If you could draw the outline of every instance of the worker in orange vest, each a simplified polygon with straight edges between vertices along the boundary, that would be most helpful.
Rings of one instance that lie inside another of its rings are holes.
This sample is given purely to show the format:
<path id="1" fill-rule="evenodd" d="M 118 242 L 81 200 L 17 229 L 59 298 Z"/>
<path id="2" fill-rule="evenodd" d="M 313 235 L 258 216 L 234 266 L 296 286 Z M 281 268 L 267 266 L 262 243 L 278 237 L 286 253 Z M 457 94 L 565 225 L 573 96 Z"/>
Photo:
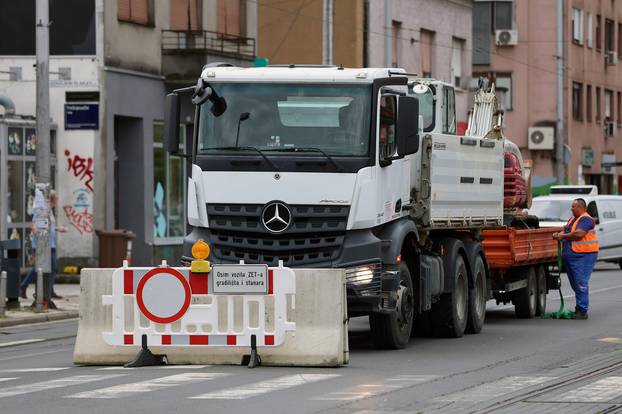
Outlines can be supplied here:
<path id="1" fill-rule="evenodd" d="M 563 232 L 555 233 L 552 237 L 563 242 L 563 264 L 572 288 L 575 293 L 576 305 L 573 319 L 588 319 L 589 295 L 589 280 L 596 261 L 599 249 L 598 240 L 595 231 L 595 220 L 586 212 L 586 203 L 584 199 L 578 198 L 573 201 L 571 208 L 573 216 L 564 228 Z"/>

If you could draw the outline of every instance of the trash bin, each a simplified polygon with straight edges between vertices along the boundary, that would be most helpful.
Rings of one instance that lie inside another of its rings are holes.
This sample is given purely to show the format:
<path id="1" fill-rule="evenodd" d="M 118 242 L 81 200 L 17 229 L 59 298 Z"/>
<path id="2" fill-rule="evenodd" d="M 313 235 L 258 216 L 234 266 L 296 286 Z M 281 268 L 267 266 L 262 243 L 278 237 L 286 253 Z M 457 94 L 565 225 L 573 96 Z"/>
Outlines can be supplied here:
<path id="1" fill-rule="evenodd" d="M 11 308 L 14 304 L 19 308 L 19 295 L 20 273 L 20 240 L 2 240 L 0 243 L 0 271 L 7 271 L 7 290 L 6 294 L 7 300 L 7 307 Z"/>
<path id="2" fill-rule="evenodd" d="M 124 259 L 131 263 L 131 257 L 132 241 L 135 237 L 135 234 L 128 230 L 117 229 L 113 230 L 96 230 L 99 240 L 99 266 L 105 268 L 114 268 L 121 267 Z"/>

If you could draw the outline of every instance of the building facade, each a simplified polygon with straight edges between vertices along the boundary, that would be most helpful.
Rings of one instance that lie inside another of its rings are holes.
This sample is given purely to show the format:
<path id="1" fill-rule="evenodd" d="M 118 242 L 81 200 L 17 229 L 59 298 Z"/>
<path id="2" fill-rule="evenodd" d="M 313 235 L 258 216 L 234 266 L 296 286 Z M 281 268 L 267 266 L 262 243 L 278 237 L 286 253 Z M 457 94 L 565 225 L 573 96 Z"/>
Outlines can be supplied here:
<path id="1" fill-rule="evenodd" d="M 91 265 L 98 252 L 96 229 L 127 229 L 135 233 L 132 256 L 135 265 L 150 265 L 164 258 L 175 262 L 181 256 L 181 246 L 186 230 L 186 162 L 184 158 L 169 156 L 163 149 L 164 98 L 172 89 L 195 84 L 204 64 L 222 61 L 245 66 L 252 65 L 256 52 L 257 2 L 249 0 L 88 0 L 50 0 L 50 19 L 53 23 L 50 32 L 50 100 L 52 121 L 56 128 L 55 137 L 56 169 L 54 173 L 59 202 L 56 213 L 59 224 L 69 230 L 58 235 L 58 253 L 61 263 Z M 0 95 L 6 95 L 14 101 L 17 113 L 29 118 L 35 115 L 35 87 L 34 54 L 35 0 L 3 4 L 0 19 L 0 37 L 21 40 L 13 42 L 4 42 L 0 48 Z M 182 109 L 181 126 L 187 151 L 191 151 L 194 112 L 188 98 Z M 6 227 L 21 226 L 23 240 L 29 225 L 27 187 L 18 222 L 13 220 Z"/>
<path id="2" fill-rule="evenodd" d="M 565 163 L 566 182 L 593 184 L 598 186 L 601 193 L 611 194 L 619 191 L 619 180 L 617 168 L 606 165 L 622 158 L 622 146 L 617 142 L 620 132 L 616 129 L 622 122 L 622 87 L 619 81 L 622 77 L 622 65 L 617 61 L 622 52 L 622 5 L 608 0 L 565 0 L 563 11 L 563 43 L 564 53 L 563 86 L 563 133 L 566 146 L 564 160 L 555 160 L 554 136 L 557 132 L 557 2 L 545 0 L 509 1 L 475 1 L 473 15 L 473 78 L 483 76 L 494 80 L 499 89 L 498 95 L 505 112 L 505 132 L 521 149 L 525 158 L 534 160 L 533 194 L 546 194 L 550 185 L 556 183 L 555 165 L 557 161 Z"/>
<path id="3" fill-rule="evenodd" d="M 466 130 L 469 109 L 471 105 L 467 91 L 471 73 L 472 25 L 473 2 L 469 0 L 393 0 L 389 2 L 389 19 L 385 14 L 385 0 L 368 0 L 366 9 L 368 14 L 367 33 L 367 57 L 366 66 L 377 67 L 391 66 L 403 68 L 412 73 L 445 81 L 456 86 L 456 110 L 458 118 L 458 133 L 462 133 Z M 391 62 L 386 61 L 386 50 L 389 43 Z M 391 20 L 391 29 L 387 28 L 387 20 Z"/>

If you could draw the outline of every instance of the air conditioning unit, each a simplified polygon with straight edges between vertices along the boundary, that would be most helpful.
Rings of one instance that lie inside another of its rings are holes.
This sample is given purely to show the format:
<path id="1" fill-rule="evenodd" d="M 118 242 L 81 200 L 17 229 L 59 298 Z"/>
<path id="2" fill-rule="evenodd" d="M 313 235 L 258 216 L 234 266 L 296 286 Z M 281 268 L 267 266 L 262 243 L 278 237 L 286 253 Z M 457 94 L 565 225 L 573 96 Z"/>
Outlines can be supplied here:
<path id="1" fill-rule="evenodd" d="M 617 58 L 617 53 L 614 51 L 607 51 L 605 55 L 605 61 L 607 66 L 612 66 L 617 64 L 618 56 Z"/>
<path id="2" fill-rule="evenodd" d="M 496 46 L 512 46 L 517 45 L 518 41 L 518 34 L 516 30 L 496 30 L 495 33 Z"/>
<path id="3" fill-rule="evenodd" d="M 606 136 L 610 137 L 615 135 L 616 130 L 616 126 L 614 122 L 612 121 L 606 121 L 605 124 L 604 129 L 605 127 L 605 132 Z"/>
<path id="4" fill-rule="evenodd" d="M 528 150 L 554 150 L 554 127 L 529 127 L 528 130 Z"/>

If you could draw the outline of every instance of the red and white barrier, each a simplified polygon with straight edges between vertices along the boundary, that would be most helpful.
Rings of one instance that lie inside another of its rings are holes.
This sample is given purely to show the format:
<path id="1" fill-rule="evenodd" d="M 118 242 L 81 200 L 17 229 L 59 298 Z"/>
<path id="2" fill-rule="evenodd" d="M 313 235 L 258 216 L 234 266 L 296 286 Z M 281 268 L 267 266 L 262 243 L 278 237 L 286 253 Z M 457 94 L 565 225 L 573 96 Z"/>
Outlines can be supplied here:
<path id="1" fill-rule="evenodd" d="M 102 296 L 103 304 L 112 306 L 112 331 L 103 332 L 104 341 L 110 345 L 137 345 L 141 343 L 141 336 L 146 335 L 148 345 L 177 346 L 235 346 L 250 347 L 252 334 L 257 338 L 257 346 L 281 346 L 285 340 L 286 331 L 296 331 L 296 323 L 287 320 L 287 299 L 296 293 L 295 273 L 290 269 L 282 267 L 268 269 L 268 286 L 265 294 L 213 294 L 211 274 L 194 274 L 187 268 L 160 267 L 152 268 L 127 268 L 116 269 L 112 275 L 112 294 Z M 274 321 L 272 329 L 268 329 L 268 321 Z M 267 307 L 267 301 L 273 302 L 273 306 Z"/>

